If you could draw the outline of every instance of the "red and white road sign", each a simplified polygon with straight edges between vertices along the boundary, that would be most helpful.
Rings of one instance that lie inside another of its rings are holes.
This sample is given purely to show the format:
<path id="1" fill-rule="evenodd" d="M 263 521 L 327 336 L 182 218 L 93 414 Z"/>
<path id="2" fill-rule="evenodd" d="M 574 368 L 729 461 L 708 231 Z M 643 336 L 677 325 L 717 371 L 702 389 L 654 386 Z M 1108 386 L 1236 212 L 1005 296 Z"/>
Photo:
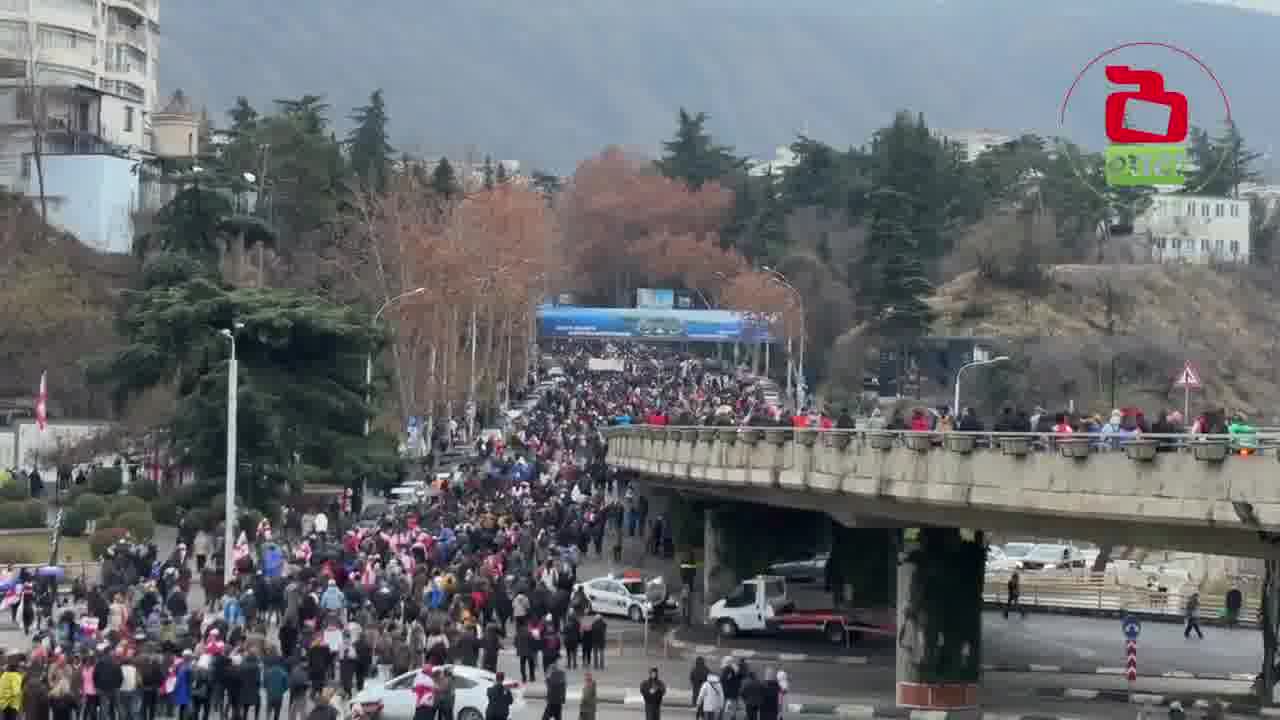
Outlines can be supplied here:
<path id="1" fill-rule="evenodd" d="M 1175 382 L 1176 386 L 1188 388 L 1198 388 L 1202 386 L 1202 382 L 1198 372 L 1190 361 L 1187 361 Z"/>
<path id="2" fill-rule="evenodd" d="M 1129 639 L 1126 643 L 1126 677 L 1129 682 L 1136 682 L 1137 678 L 1137 642 Z"/>

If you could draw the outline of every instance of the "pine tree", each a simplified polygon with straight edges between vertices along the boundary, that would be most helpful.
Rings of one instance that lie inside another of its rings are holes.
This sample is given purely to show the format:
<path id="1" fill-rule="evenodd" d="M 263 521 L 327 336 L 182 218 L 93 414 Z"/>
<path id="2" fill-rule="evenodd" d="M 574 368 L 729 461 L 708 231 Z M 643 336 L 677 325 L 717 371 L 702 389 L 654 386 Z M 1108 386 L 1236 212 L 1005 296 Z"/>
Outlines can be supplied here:
<path id="1" fill-rule="evenodd" d="M 495 180 L 497 185 L 505 184 L 510 179 L 505 164 L 501 162 L 496 163 Z"/>
<path id="2" fill-rule="evenodd" d="M 674 138 L 664 143 L 664 156 L 655 163 L 660 171 L 669 178 L 683 180 L 693 189 L 698 189 L 707 182 L 721 180 L 745 169 L 746 159 L 734 156 L 732 147 L 715 143 L 704 127 L 709 117 L 706 113 L 691 114 L 681 107 L 678 117 L 678 127 Z"/>
<path id="3" fill-rule="evenodd" d="M 495 184 L 495 170 L 491 157 L 486 155 L 484 160 L 483 171 L 483 184 L 485 189 L 493 189 Z"/>
<path id="4" fill-rule="evenodd" d="M 459 191 L 456 175 L 447 157 L 441 157 L 432 172 L 430 184 L 432 191 L 446 200 L 452 199 Z"/>
<path id="5" fill-rule="evenodd" d="M 385 192 L 390 175 L 390 156 L 394 151 L 389 142 L 387 130 L 389 123 L 382 92 L 379 88 L 371 94 L 367 105 L 355 109 L 350 117 L 355 126 L 348 135 L 346 141 L 349 151 L 351 169 L 369 188 L 377 192 Z"/>
<path id="6" fill-rule="evenodd" d="M 257 129 L 257 124 L 259 117 L 259 113 L 243 95 L 236 98 L 235 105 L 227 112 L 232 122 L 230 130 L 236 134 L 252 132 Z"/>

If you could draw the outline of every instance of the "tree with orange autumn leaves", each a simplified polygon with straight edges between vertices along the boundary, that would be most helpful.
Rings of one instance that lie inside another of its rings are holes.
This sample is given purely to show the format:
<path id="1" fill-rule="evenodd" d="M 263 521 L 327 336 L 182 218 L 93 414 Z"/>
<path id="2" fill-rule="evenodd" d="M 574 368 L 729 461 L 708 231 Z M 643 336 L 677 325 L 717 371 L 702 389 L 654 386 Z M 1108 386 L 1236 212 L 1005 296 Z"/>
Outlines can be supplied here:
<path id="1" fill-rule="evenodd" d="M 535 307 L 544 289 L 558 237 L 554 215 L 539 192 L 508 182 L 448 200 L 433 195 L 427 186 L 410 174 L 395 177 L 385 193 L 363 195 L 354 206 L 338 255 L 345 274 L 364 301 L 375 308 L 405 293 L 414 293 L 389 306 L 382 317 L 395 330 L 389 353 L 400 416 L 458 414 L 472 394 L 472 327 L 475 331 L 475 394 L 478 405 L 493 407 L 503 401 L 502 388 L 519 381 L 529 363 Z"/>

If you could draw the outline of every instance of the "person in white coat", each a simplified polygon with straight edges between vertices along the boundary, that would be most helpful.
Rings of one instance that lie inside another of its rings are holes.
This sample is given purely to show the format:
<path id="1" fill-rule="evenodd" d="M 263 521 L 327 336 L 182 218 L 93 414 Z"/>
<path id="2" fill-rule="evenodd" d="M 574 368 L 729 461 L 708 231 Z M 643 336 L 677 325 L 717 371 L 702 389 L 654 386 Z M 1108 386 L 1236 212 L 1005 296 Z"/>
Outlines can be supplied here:
<path id="1" fill-rule="evenodd" d="M 708 673 L 707 679 L 702 685 L 695 700 L 695 712 L 697 720 L 719 720 L 725 705 L 725 697 L 724 690 L 717 673 Z"/>

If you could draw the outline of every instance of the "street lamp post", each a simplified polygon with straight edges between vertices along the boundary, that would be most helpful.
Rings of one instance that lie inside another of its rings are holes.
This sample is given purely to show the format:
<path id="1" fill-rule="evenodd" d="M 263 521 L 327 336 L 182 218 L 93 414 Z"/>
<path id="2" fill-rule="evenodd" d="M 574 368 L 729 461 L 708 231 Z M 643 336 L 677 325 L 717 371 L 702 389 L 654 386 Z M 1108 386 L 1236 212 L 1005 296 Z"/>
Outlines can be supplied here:
<path id="1" fill-rule="evenodd" d="M 807 337 L 807 322 L 803 296 L 800 292 L 781 272 L 769 266 L 762 266 L 762 270 L 769 273 L 780 285 L 792 293 L 796 301 L 800 314 L 800 327 L 799 352 L 796 365 L 795 400 L 797 413 L 802 409 L 805 392 L 804 385 L 805 371 L 804 366 Z M 787 352 L 790 356 L 790 346 Z"/>
<path id="2" fill-rule="evenodd" d="M 373 375 L 373 354 L 371 350 L 366 355 L 365 379 L 366 391 L 365 395 L 366 409 L 363 430 L 363 435 L 367 438 L 371 430 L 371 417 L 368 411 L 368 407 L 371 403 L 371 390 Z M 387 299 L 374 314 L 371 324 L 376 326 L 379 322 L 382 315 L 388 308 L 401 300 L 425 293 L 427 289 L 423 287 L 418 287 Z M 362 493 L 361 497 L 362 505 L 367 495 L 367 477 L 362 480 Z"/>
<path id="3" fill-rule="evenodd" d="M 960 401 L 960 386 L 962 374 L 966 369 L 990 365 L 1010 360 L 1009 356 L 999 356 L 989 359 L 972 361 L 963 365 L 958 369 L 955 380 L 954 387 L 953 405 L 951 411 L 953 417 L 957 417 L 960 411 L 959 407 Z"/>
<path id="4" fill-rule="evenodd" d="M 237 462 L 238 365 L 235 332 L 243 328 L 245 324 L 235 321 L 232 328 L 220 330 L 220 334 L 230 341 L 230 355 L 228 367 L 227 429 L 226 450 L 224 546 L 224 581 L 229 583 L 234 575 L 234 537 L 236 517 L 235 501 Z"/>

